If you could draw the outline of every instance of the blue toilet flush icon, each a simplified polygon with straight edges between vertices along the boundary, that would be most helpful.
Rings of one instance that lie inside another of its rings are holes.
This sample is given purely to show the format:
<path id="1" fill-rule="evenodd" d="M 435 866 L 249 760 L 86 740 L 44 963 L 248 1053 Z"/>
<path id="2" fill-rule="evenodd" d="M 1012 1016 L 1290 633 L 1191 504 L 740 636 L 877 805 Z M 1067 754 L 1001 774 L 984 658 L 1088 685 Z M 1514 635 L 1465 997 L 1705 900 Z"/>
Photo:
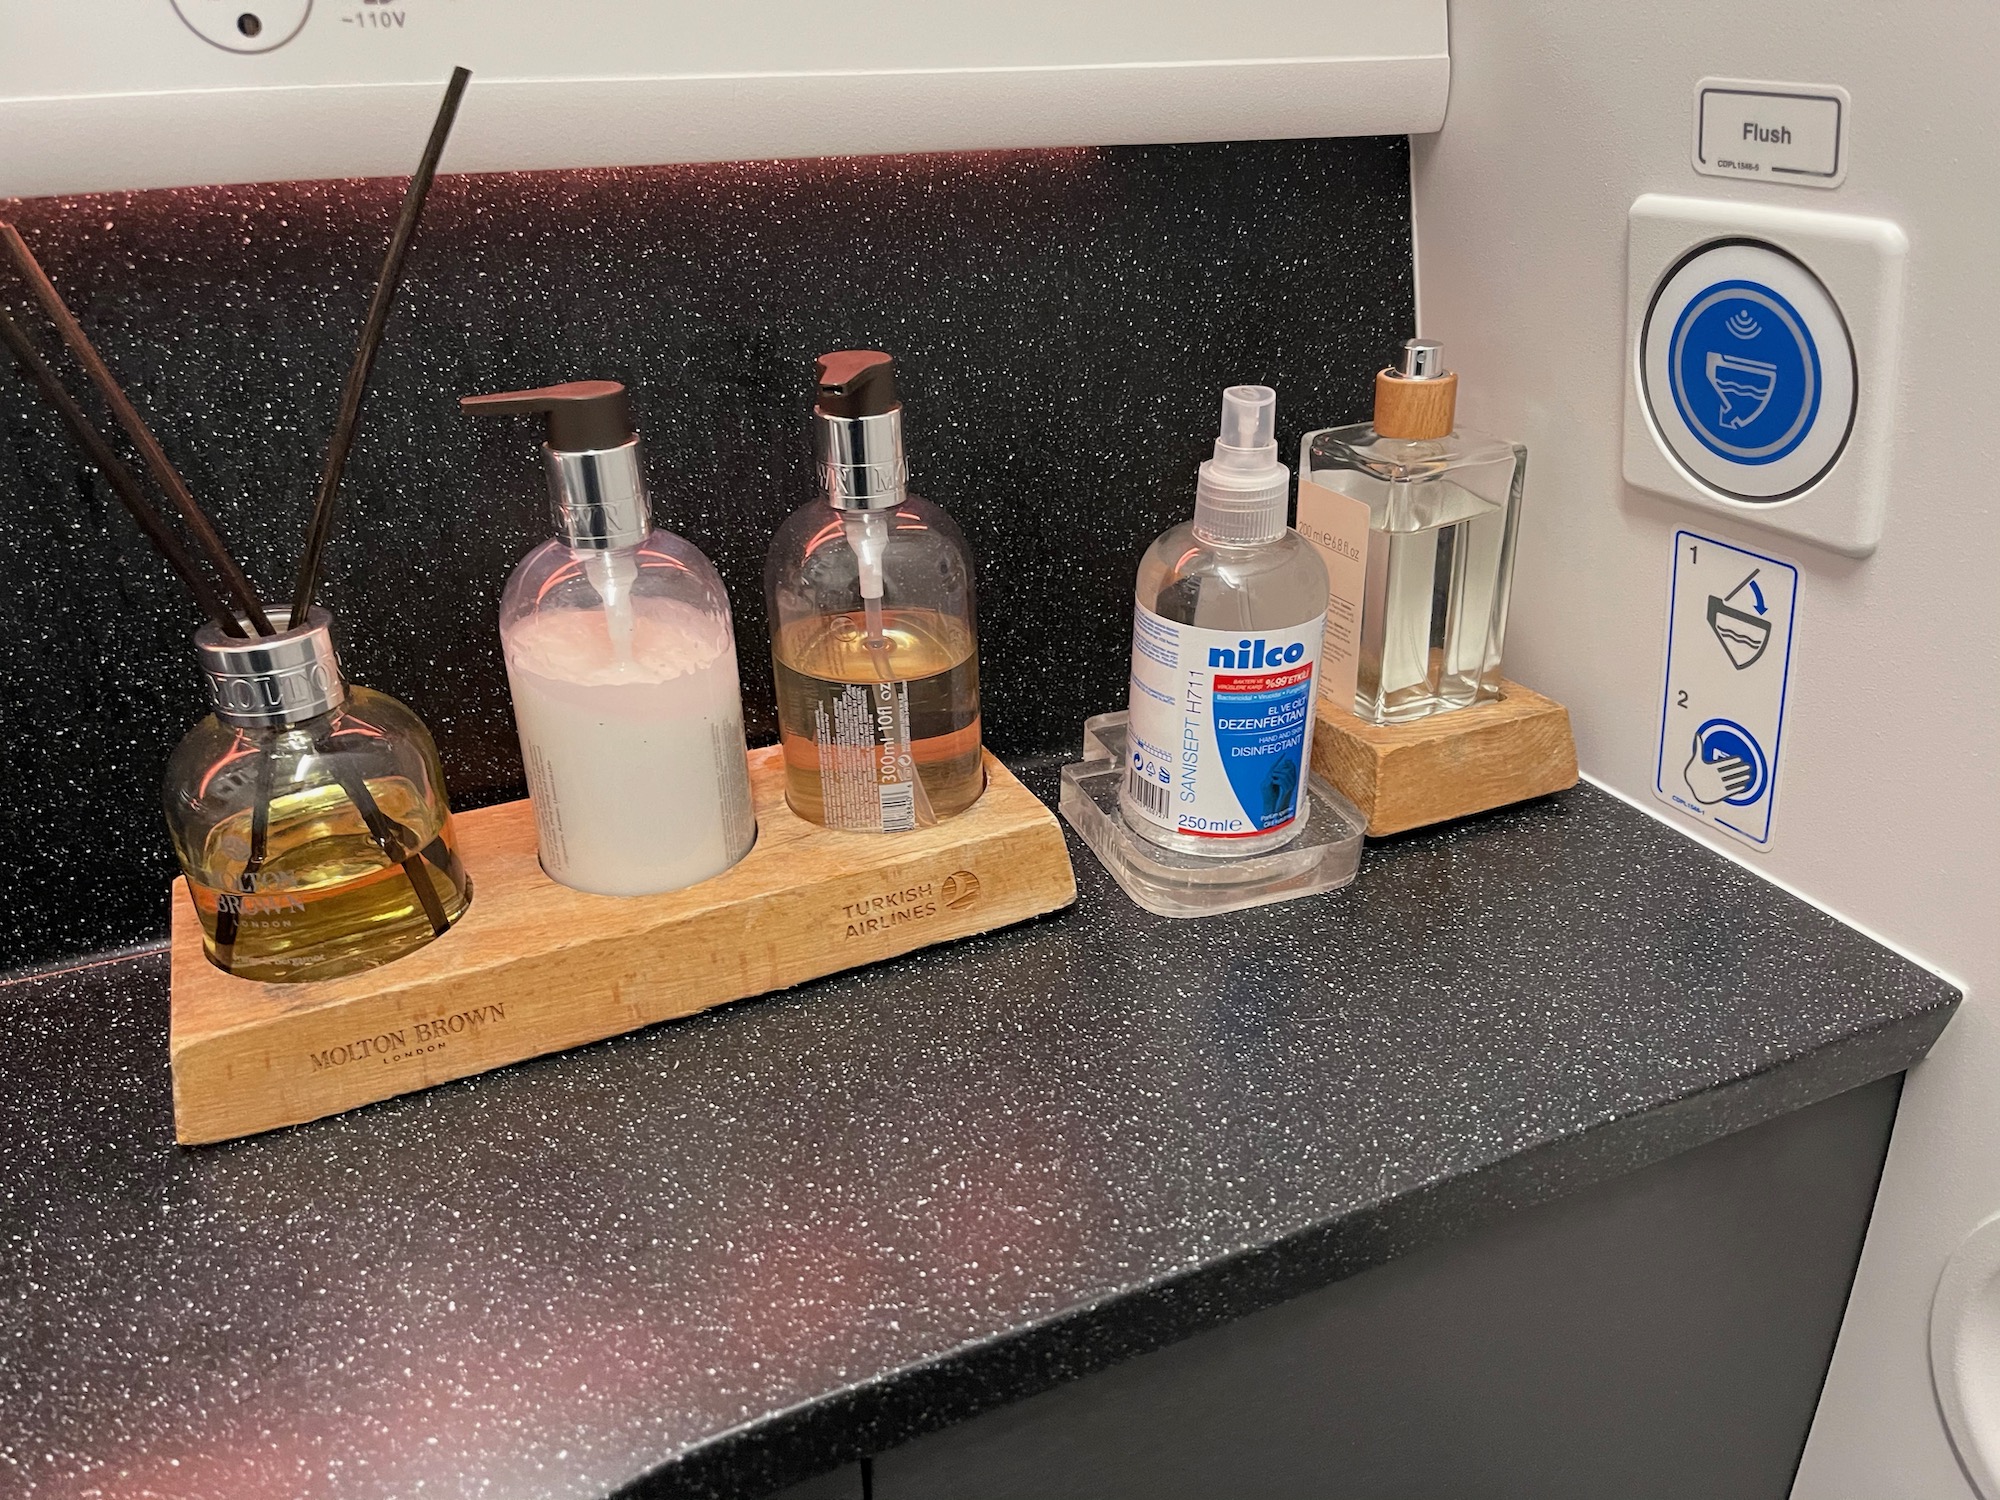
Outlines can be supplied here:
<path id="1" fill-rule="evenodd" d="M 1689 301 L 1674 326 L 1668 361 L 1676 410 L 1696 438 L 1710 451 L 1731 462 L 1748 465 L 1771 464 L 1795 450 L 1810 431 L 1821 400 L 1821 367 L 1816 345 L 1796 309 L 1775 290 L 1750 280 L 1728 280 L 1711 285 Z"/>
<path id="2" fill-rule="evenodd" d="M 1776 365 L 1710 350 L 1706 356 L 1708 382 L 1715 390 L 1720 403 L 1719 420 L 1722 427 L 1732 429 L 1746 428 L 1763 413 L 1776 389 L 1778 372 Z"/>

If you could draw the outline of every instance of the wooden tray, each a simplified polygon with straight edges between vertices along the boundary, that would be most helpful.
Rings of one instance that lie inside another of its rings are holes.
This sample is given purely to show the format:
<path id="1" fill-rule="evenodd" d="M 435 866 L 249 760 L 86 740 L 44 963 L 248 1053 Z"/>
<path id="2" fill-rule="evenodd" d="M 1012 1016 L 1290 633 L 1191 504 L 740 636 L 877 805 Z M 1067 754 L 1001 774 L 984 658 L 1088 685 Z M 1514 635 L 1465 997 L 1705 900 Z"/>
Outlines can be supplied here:
<path id="1" fill-rule="evenodd" d="M 752 852 L 732 870 L 690 889 L 657 897 L 611 898 L 580 893 L 551 881 L 539 867 L 531 808 L 525 800 L 454 817 L 460 852 L 475 887 L 471 908 L 452 931 L 415 953 L 372 971 L 315 984 L 271 985 L 225 975 L 205 959 L 197 915 L 180 880 L 173 896 L 170 1039 L 177 1138 L 188 1144 L 218 1141 L 297 1123 L 1012 923 L 1069 905 L 1077 892 L 1063 835 L 1052 812 L 989 754 L 986 792 L 970 810 L 938 826 L 894 836 L 832 832 L 797 819 L 784 803 L 781 753 L 775 747 L 751 752 L 751 781 L 760 834 Z"/>
<path id="2" fill-rule="evenodd" d="M 1319 699 L 1312 751 L 1313 770 L 1339 789 L 1366 817 L 1368 836 L 1381 836 L 1472 814 L 1571 787 L 1579 776 L 1568 713 L 1562 705 L 1511 681 L 1503 681 L 1502 698 L 1403 724 L 1372 725 Z"/>

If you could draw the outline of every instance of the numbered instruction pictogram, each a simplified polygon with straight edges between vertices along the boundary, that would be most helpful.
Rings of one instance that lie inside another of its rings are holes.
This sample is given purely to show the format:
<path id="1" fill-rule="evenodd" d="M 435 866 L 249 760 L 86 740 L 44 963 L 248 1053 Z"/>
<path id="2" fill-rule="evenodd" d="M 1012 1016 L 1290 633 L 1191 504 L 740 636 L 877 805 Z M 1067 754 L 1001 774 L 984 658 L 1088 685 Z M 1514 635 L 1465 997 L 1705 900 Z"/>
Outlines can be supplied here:
<path id="1" fill-rule="evenodd" d="M 1770 845 L 1794 626 L 1798 571 L 1790 563 L 1683 529 L 1675 534 L 1668 643 L 1655 788 L 1659 797 L 1690 815 L 1759 848 Z"/>

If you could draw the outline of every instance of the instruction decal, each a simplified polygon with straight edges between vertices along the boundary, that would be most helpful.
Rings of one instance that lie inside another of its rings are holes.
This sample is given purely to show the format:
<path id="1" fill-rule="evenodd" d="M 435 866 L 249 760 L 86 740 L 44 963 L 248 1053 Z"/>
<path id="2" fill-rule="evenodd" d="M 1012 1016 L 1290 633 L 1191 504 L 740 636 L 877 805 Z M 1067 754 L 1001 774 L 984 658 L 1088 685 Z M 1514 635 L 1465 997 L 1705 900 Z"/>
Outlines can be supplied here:
<path id="1" fill-rule="evenodd" d="M 1657 795 L 1685 813 L 1759 849 L 1771 844 L 1795 617 L 1798 571 L 1791 563 L 1683 529 L 1675 534 L 1667 653 L 1655 787 Z"/>

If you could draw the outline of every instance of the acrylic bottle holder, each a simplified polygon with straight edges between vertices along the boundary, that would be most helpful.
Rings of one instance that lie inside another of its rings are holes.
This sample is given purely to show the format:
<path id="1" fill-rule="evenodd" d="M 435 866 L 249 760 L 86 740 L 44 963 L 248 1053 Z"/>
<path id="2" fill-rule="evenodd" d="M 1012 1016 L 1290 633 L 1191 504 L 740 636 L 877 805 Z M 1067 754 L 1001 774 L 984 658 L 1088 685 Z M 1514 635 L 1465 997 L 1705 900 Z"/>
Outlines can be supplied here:
<path id="1" fill-rule="evenodd" d="M 1132 832 L 1118 797 L 1127 766 L 1126 713 L 1096 715 L 1084 722 L 1083 759 L 1061 769 L 1060 811 L 1122 888 L 1141 908 L 1168 917 L 1193 917 L 1252 907 L 1333 890 L 1352 882 L 1359 867 L 1365 821 L 1350 802 L 1316 774 L 1308 777 L 1309 816 L 1297 838 L 1262 855 L 1225 858 L 1178 853 Z"/>

